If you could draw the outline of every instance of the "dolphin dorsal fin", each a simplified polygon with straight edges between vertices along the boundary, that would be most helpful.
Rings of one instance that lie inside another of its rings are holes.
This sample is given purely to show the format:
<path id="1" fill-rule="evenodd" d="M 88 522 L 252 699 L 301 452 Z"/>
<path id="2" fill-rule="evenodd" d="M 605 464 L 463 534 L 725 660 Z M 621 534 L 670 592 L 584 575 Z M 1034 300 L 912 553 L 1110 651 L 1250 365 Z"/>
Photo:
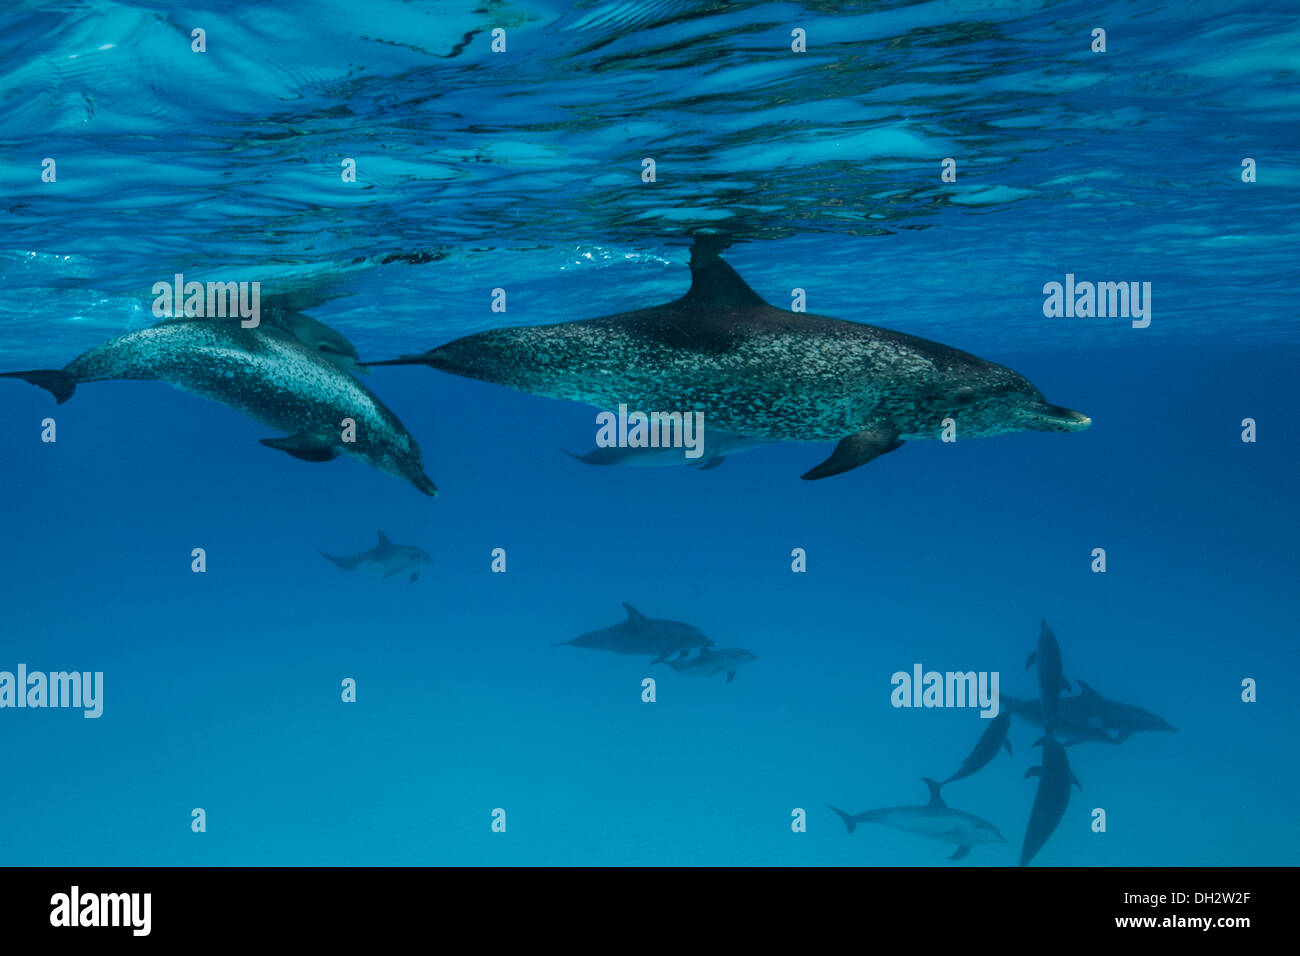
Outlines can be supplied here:
<path id="1" fill-rule="evenodd" d="M 387 535 L 382 530 L 378 532 L 378 538 L 377 547 L 386 547 L 391 546 L 391 542 Z"/>
<path id="2" fill-rule="evenodd" d="M 1080 687 L 1082 695 L 1086 697 L 1100 697 L 1100 695 L 1089 685 L 1080 679 L 1076 678 L 1076 682 Z"/>
<path id="3" fill-rule="evenodd" d="M 740 276 L 733 268 L 718 256 L 717 251 L 706 246 L 698 244 L 692 248 L 690 263 L 692 282 L 689 290 L 683 298 L 684 303 L 705 307 L 731 309 L 758 306 L 767 304 Z"/>
<path id="4" fill-rule="evenodd" d="M 640 622 L 647 620 L 644 615 L 628 603 L 624 602 L 623 605 L 627 612 L 629 621 Z"/>
<path id="5" fill-rule="evenodd" d="M 930 800 L 926 807 L 947 807 L 941 796 L 941 784 L 930 778 L 921 778 L 930 790 Z"/>

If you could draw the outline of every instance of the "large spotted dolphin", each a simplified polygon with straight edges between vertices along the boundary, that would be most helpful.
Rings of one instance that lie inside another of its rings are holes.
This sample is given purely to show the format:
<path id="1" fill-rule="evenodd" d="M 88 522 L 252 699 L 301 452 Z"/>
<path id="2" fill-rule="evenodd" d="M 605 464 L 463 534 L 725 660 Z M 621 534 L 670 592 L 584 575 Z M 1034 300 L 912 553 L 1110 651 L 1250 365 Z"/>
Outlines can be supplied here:
<path id="1" fill-rule="evenodd" d="M 831 457 L 802 476 L 815 480 L 855 468 L 914 439 L 941 438 L 949 418 L 959 439 L 1027 430 L 1074 432 L 1090 426 L 1087 415 L 1048 403 L 1036 387 L 1012 370 L 942 344 L 874 326 L 779 309 L 765 302 L 715 251 L 697 244 L 691 252 L 691 289 L 679 299 L 647 309 L 552 325 L 493 329 L 465 336 L 426 352 L 370 365 L 420 364 L 542 396 L 580 401 L 610 410 L 621 404 L 648 412 L 701 411 L 707 428 L 770 441 L 839 442 Z"/>
<path id="2" fill-rule="evenodd" d="M 398 418 L 376 396 L 321 352 L 274 322 L 246 330 L 237 319 L 191 318 L 168 320 L 118 336 L 92 348 L 61 369 L 45 369 L 0 373 L 0 377 L 18 378 L 48 390 L 60 405 L 70 399 L 79 384 L 110 380 L 158 380 L 228 406 L 286 434 L 282 437 L 263 439 L 261 443 L 307 461 L 327 461 L 346 453 L 382 471 L 404 479 L 429 496 L 437 495 L 436 485 L 424 474 L 421 449 Z M 345 436 L 345 418 L 355 423 L 355 432 Z"/>

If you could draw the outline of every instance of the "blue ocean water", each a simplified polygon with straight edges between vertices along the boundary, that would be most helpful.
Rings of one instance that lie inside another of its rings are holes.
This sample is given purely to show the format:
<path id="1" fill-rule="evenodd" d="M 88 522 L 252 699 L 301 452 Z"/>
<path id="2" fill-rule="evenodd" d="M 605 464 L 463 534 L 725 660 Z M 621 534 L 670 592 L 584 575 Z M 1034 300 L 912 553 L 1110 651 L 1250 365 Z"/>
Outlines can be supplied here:
<path id="1" fill-rule="evenodd" d="M 295 3 L 5 5 L 0 28 L 0 370 L 58 367 L 107 338 L 149 325 L 156 281 L 247 280 L 319 299 L 309 314 L 348 335 L 366 359 L 421 351 L 479 329 L 577 320 L 662 303 L 685 292 L 692 234 L 725 234 L 727 261 L 774 305 L 804 288 L 809 311 L 929 337 L 1018 370 L 1054 401 L 1092 416 L 1088 432 L 917 443 L 840 477 L 800 482 L 831 445 L 786 443 L 734 456 L 717 468 L 598 468 L 563 455 L 593 446 L 596 410 L 416 367 L 380 368 L 364 379 L 421 443 L 438 499 L 350 459 L 310 465 L 257 445 L 267 427 L 158 382 L 87 383 L 66 406 L 19 382 L 0 382 L 1 669 L 103 671 L 104 712 L 0 708 L 7 767 L 0 862 L 19 865 L 269 864 L 1015 865 L 1034 795 L 1037 727 L 1012 721 L 1013 752 L 943 790 L 948 803 L 993 822 L 1009 840 L 948 864 L 952 845 L 869 824 L 850 835 L 824 804 L 860 809 L 925 803 L 924 777 L 948 777 L 986 726 L 972 710 L 892 707 L 895 671 L 997 671 L 1006 694 L 1036 694 L 1024 663 L 1044 618 L 1059 638 L 1066 676 L 1160 715 L 1179 730 L 1068 749 L 1080 790 L 1035 864 L 1072 865 L 1296 865 L 1297 572 L 1296 271 L 1300 31 L 1290 4 L 885 3 Z M 551 645 L 622 620 L 623 601 L 759 655 L 732 681 L 688 679 L 643 659 Z M 1045 317 L 1043 286 L 1066 278 L 1151 283 L 1151 320 Z M 348 575 L 318 556 L 369 549 L 379 529 L 434 556 L 418 582 Z M 508 290 L 507 313 L 491 311 L 493 288 Z"/>

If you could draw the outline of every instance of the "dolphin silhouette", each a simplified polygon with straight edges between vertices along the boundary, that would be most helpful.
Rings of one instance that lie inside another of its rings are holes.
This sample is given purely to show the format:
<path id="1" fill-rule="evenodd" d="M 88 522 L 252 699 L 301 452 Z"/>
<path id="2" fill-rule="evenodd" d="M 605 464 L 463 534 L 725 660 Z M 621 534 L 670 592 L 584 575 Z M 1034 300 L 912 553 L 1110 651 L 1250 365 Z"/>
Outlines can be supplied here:
<path id="1" fill-rule="evenodd" d="M 701 471 L 716 468 L 730 455 L 760 447 L 769 443 L 763 440 L 717 431 L 708 431 L 703 440 L 703 453 L 696 459 L 686 458 L 681 448 L 665 447 L 623 447 L 619 446 L 599 447 L 581 455 L 566 451 L 569 456 L 590 465 L 604 465 L 646 467 L 697 465 Z"/>
<path id="2" fill-rule="evenodd" d="M 1035 652 L 1030 653 L 1026 661 L 1025 670 L 1037 664 L 1037 676 L 1046 724 L 1046 728 L 1050 734 L 1056 715 L 1059 696 L 1061 689 L 1071 690 L 1069 682 L 1062 675 L 1062 661 L 1059 645 L 1053 633 L 1043 619 L 1040 634 Z"/>
<path id="3" fill-rule="evenodd" d="M 694 657 L 669 661 L 664 661 L 677 673 L 692 676 L 714 676 L 725 671 L 727 675 L 725 683 L 731 683 L 741 665 L 757 660 L 758 656 L 743 648 L 730 648 L 712 649 L 705 647 Z"/>
<path id="4" fill-rule="evenodd" d="M 1009 710 L 1004 710 L 996 716 L 992 718 L 973 749 L 955 773 L 942 783 L 946 784 L 970 776 L 990 762 L 1004 746 L 1010 755 L 1013 748 L 1007 736 L 1011 714 Z"/>
<path id="5" fill-rule="evenodd" d="M 653 664 L 664 661 L 674 653 L 678 653 L 683 657 L 693 648 L 709 648 L 714 643 L 698 629 L 682 622 L 648 618 L 629 604 L 623 603 L 628 618 L 620 623 L 600 630 L 583 634 L 569 641 L 557 643 L 551 646 L 574 646 L 629 655 L 654 655 Z"/>
<path id="6" fill-rule="evenodd" d="M 354 555 L 336 556 L 320 551 L 322 556 L 344 570 L 389 577 L 402 573 L 410 573 L 409 582 L 418 580 L 421 568 L 432 564 L 432 558 L 420 548 L 408 545 L 394 545 L 383 531 L 379 531 L 375 548 Z"/>
<path id="7" fill-rule="evenodd" d="M 1083 789 L 1070 769 L 1065 750 L 1059 742 L 1049 734 L 1035 742 L 1034 746 L 1043 746 L 1042 765 L 1028 768 L 1024 777 L 1039 777 L 1039 782 L 1023 842 L 1019 865 L 1026 866 L 1048 840 L 1063 817 L 1069 801 L 1071 783 Z"/>
<path id="8" fill-rule="evenodd" d="M 950 347 L 888 329 L 780 309 L 766 303 L 711 247 L 697 243 L 690 256 L 691 284 L 686 294 L 672 302 L 632 312 L 542 326 L 498 328 L 465 336 L 421 354 L 368 363 L 372 365 L 418 364 L 548 397 L 581 401 L 609 410 L 623 403 L 638 409 L 701 411 L 709 427 L 766 441 L 839 442 L 829 459 L 801 476 L 811 481 L 848 471 L 900 447 L 906 440 L 942 438 L 945 418 L 954 420 L 960 437 L 979 437 L 1019 431 L 1079 431 L 1091 425 L 1087 415 L 1047 403 L 1038 389 L 1014 371 Z"/>

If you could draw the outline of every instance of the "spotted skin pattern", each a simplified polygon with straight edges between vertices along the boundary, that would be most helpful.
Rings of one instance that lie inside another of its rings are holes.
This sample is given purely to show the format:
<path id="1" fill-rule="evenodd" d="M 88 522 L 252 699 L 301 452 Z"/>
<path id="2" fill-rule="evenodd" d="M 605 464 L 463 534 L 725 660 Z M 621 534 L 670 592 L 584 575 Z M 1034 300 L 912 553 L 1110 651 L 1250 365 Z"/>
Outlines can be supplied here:
<path id="1" fill-rule="evenodd" d="M 158 380 L 232 408 L 278 431 L 276 436 L 309 435 L 384 472 L 406 479 L 428 495 L 437 492 L 424 473 L 421 449 L 398 418 L 368 389 L 290 334 L 269 325 L 247 330 L 234 320 L 194 319 L 164 322 L 108 340 L 75 359 L 63 370 L 76 384 L 110 380 Z M 356 422 L 356 442 L 341 441 L 345 417 Z"/>

